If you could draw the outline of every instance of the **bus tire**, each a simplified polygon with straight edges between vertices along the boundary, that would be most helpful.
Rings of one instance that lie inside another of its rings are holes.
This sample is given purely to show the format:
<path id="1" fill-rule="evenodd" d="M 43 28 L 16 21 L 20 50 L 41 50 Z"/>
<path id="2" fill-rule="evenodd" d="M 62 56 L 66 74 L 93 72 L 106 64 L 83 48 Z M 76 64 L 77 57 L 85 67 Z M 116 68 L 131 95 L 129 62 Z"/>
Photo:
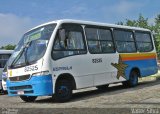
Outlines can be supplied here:
<path id="1" fill-rule="evenodd" d="M 69 81 L 65 79 L 61 80 L 58 80 L 57 84 L 56 85 L 54 99 L 55 97 L 55 101 L 60 102 L 65 102 L 70 100 L 72 96 L 72 86 L 70 82 L 71 81 Z"/>
<path id="2" fill-rule="evenodd" d="M 36 100 L 37 96 L 20 96 L 21 99 L 26 102 L 34 102 Z"/>
<path id="3" fill-rule="evenodd" d="M 109 86 L 109 84 L 105 84 L 107 85 L 96 86 L 97 89 L 100 90 L 106 90 Z"/>
<path id="4" fill-rule="evenodd" d="M 130 76 L 128 81 L 122 82 L 122 84 L 126 87 L 134 87 L 138 85 L 138 81 L 139 73 L 134 70 L 132 72 L 131 70 Z"/>

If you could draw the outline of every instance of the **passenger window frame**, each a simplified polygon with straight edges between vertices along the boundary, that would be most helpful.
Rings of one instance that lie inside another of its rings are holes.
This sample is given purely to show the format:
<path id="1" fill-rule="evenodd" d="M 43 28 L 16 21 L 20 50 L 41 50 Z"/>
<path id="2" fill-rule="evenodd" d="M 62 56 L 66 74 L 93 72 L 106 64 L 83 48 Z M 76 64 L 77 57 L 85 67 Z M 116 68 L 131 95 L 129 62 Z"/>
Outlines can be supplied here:
<path id="1" fill-rule="evenodd" d="M 98 26 L 90 25 L 86 25 L 84 29 L 86 37 L 86 39 L 88 50 L 90 54 L 107 54 L 116 53 L 115 43 L 113 37 L 112 28 L 108 27 Z M 89 43 L 88 42 L 90 41 L 98 41 L 99 43 L 99 45 L 101 49 L 99 53 L 95 53 L 91 52 L 91 50 L 89 48 Z M 86 31 L 87 33 L 86 28 L 90 28 L 93 29 L 91 28 L 97 29 L 97 37 L 98 39 L 97 40 L 93 39 L 94 40 L 87 39 L 87 35 Z M 101 42 L 104 42 L 102 41 L 108 42 L 112 42 L 113 46 L 113 51 L 111 52 L 105 52 L 102 50 L 102 46 Z M 98 31 L 102 29 L 105 30 L 110 31 L 111 39 L 112 40 L 102 40 L 98 37 L 100 37 L 100 32 Z"/>
<path id="2" fill-rule="evenodd" d="M 59 50 L 55 49 L 54 48 L 54 47 L 59 35 L 58 30 L 59 32 L 59 28 L 56 32 L 56 33 L 53 43 L 52 47 L 51 56 L 53 60 L 57 60 L 65 58 L 70 56 L 81 55 L 87 54 L 87 49 L 85 37 L 83 28 L 81 24 L 71 23 L 63 23 L 60 25 L 58 26 L 65 29 L 68 27 L 65 28 L 65 26 L 72 26 L 72 25 L 75 26 L 79 26 L 81 30 L 80 31 L 74 30 L 75 31 L 80 32 L 82 36 L 82 38 L 84 45 L 84 49 L 57 49 Z M 57 51 L 62 52 L 69 52 L 67 53 L 72 52 L 78 52 L 78 54 L 74 54 L 66 56 L 65 56 L 58 58 L 54 58 L 54 51 L 55 51 L 59 52 Z M 74 29 L 71 27 L 70 30 Z"/>
<path id="3" fill-rule="evenodd" d="M 119 53 L 136 53 L 137 52 L 137 48 L 135 40 L 134 30 L 130 29 L 118 28 L 114 28 L 113 31 L 114 40 L 116 48 L 116 51 Z M 133 37 L 133 41 L 129 40 L 131 41 L 124 41 L 126 40 L 119 41 L 121 40 L 116 40 L 115 31 L 122 31 L 127 32 L 131 32 Z M 119 51 L 117 45 L 117 41 L 120 42 L 131 42 L 132 43 L 133 42 L 134 43 L 135 51 L 130 51 L 132 52 L 126 51 Z"/>
<path id="4" fill-rule="evenodd" d="M 154 50 L 154 48 L 152 36 L 150 31 L 143 31 L 137 30 L 134 32 L 136 47 L 137 45 L 137 51 L 140 52 L 150 52 Z M 136 33 L 143 33 L 141 34 L 145 33 L 143 34 L 148 34 L 150 38 L 150 40 L 151 42 L 137 41 L 136 38 Z M 150 43 L 152 47 L 152 49 L 147 51 L 140 51 L 138 48 L 138 44 L 136 44 L 140 42 L 141 43 Z"/>

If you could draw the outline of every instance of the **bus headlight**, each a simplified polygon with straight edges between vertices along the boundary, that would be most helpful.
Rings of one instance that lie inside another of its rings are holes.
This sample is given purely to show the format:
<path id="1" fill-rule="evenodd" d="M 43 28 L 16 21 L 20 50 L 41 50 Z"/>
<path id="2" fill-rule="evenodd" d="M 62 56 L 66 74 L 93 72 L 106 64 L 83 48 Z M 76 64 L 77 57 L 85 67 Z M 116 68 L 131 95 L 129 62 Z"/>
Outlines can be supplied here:
<path id="1" fill-rule="evenodd" d="M 43 72 L 33 73 L 32 76 L 38 76 L 49 75 L 49 71 L 41 71 Z"/>

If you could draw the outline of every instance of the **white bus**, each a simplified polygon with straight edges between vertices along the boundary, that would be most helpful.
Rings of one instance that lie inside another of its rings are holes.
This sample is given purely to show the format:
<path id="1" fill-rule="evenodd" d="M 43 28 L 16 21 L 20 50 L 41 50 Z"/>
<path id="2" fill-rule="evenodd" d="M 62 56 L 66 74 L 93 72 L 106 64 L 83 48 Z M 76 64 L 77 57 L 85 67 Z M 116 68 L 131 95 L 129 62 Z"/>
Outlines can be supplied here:
<path id="1" fill-rule="evenodd" d="M 0 50 L 0 90 L 2 91 L 3 90 L 2 81 L 2 73 L 5 65 L 11 55 L 13 51 L 14 50 Z"/>
<path id="2" fill-rule="evenodd" d="M 121 82 L 125 85 L 132 86 L 136 86 L 138 83 L 138 78 L 148 76 L 157 73 L 158 70 L 157 65 L 156 52 L 152 34 L 150 30 L 146 29 L 124 26 L 101 23 L 84 21 L 74 20 L 58 20 L 44 24 L 43 24 L 32 29 L 25 33 L 23 37 L 18 44 L 13 54 L 8 62 L 8 77 L 7 84 L 9 96 L 19 96 L 23 101 L 30 102 L 34 101 L 38 96 L 54 96 L 55 100 L 62 102 L 67 101 L 71 98 L 73 90 L 95 86 L 99 89 L 103 89 L 107 88 L 109 84 Z"/>

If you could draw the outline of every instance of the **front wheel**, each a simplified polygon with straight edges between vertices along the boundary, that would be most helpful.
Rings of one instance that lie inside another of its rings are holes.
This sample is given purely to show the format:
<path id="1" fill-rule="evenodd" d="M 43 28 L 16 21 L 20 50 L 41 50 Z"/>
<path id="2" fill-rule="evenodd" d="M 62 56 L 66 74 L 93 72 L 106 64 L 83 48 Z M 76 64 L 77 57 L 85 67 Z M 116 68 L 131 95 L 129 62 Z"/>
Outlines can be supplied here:
<path id="1" fill-rule="evenodd" d="M 36 100 L 37 96 L 20 96 L 21 99 L 26 102 L 34 102 Z"/>
<path id="2" fill-rule="evenodd" d="M 124 86 L 134 87 L 138 85 L 138 81 L 139 73 L 135 71 L 131 71 L 130 76 L 128 81 L 122 82 Z"/>
<path id="3" fill-rule="evenodd" d="M 66 80 L 59 80 L 56 85 L 55 91 L 55 95 L 54 96 L 56 101 L 59 102 L 64 102 L 69 101 L 72 96 L 72 87 L 70 81 Z"/>

